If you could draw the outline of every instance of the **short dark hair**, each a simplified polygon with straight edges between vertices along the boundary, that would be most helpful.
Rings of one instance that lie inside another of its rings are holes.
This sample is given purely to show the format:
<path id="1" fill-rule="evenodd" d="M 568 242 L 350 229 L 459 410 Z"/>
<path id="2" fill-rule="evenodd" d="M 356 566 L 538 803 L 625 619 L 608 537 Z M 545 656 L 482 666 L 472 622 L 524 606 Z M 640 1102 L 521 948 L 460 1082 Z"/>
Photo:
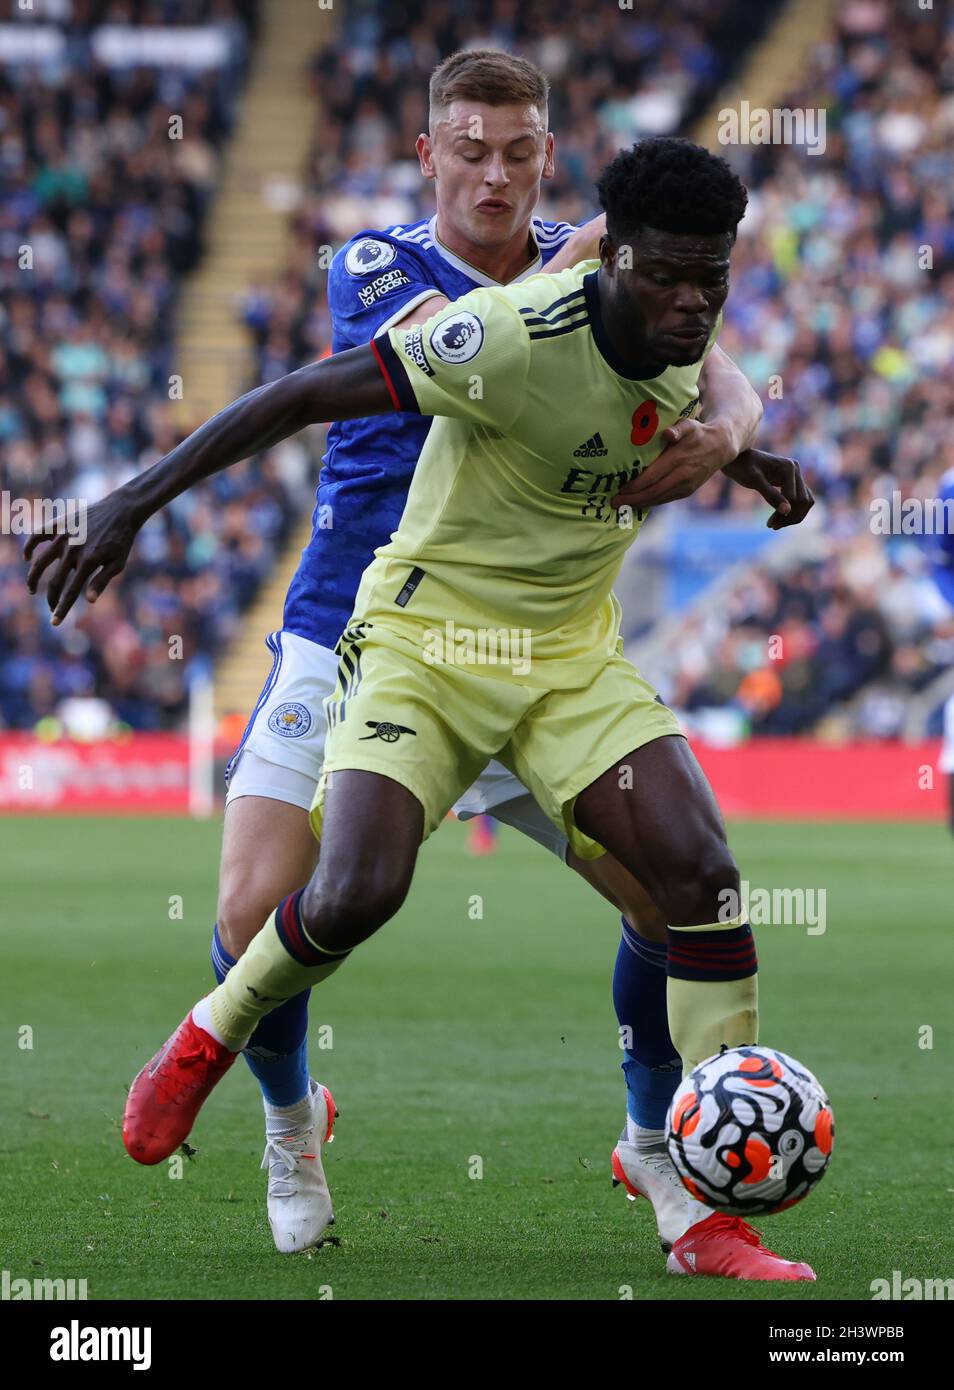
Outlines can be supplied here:
<path id="1" fill-rule="evenodd" d="M 747 190 L 725 160 L 686 139 L 671 137 L 651 137 L 638 142 L 630 149 L 623 150 L 603 169 L 597 184 L 600 203 L 606 214 L 608 235 L 616 242 L 646 227 L 673 233 L 705 235 L 730 234 L 733 241 L 747 206 Z"/>
<path id="2" fill-rule="evenodd" d="M 435 113 L 459 99 L 480 101 L 492 106 L 508 104 L 533 104 L 543 115 L 547 109 L 549 86 L 547 78 L 540 69 L 526 59 L 496 49 L 472 49 L 458 51 L 445 58 L 432 73 L 429 86 L 429 101 L 432 119 Z"/>

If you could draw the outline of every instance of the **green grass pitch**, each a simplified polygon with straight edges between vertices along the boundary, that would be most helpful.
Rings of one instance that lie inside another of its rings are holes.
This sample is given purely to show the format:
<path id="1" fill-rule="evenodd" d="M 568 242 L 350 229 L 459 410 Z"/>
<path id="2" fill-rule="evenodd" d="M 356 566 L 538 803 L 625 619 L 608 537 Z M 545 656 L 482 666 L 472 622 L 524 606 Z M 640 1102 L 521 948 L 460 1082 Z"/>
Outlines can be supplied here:
<path id="1" fill-rule="evenodd" d="M 4 821 L 2 1130 L 0 1192 L 5 1267 L 15 1277 L 86 1278 L 90 1299 L 310 1299 L 547 1299 L 753 1299 L 868 1299 L 873 1278 L 954 1275 L 954 1163 L 944 1122 L 952 1092 L 951 923 L 954 847 L 940 825 L 738 823 L 729 832 L 744 875 L 754 885 L 827 889 L 827 932 L 818 936 L 790 924 L 760 928 L 762 1039 L 805 1061 L 828 1087 L 837 1119 L 831 1172 L 806 1203 L 761 1225 L 769 1247 L 815 1265 L 817 1285 L 746 1285 L 666 1276 L 647 1203 L 630 1203 L 610 1184 L 609 1155 L 625 1110 L 610 984 L 619 932 L 612 912 L 546 854 L 507 830 L 492 858 L 470 858 L 462 826 L 446 825 L 425 848 L 409 903 L 312 1001 L 312 1068 L 334 1093 L 342 1115 L 326 1157 L 340 1241 L 308 1256 L 278 1256 L 265 1217 L 260 1103 L 256 1085 L 240 1061 L 210 1100 L 191 1138 L 197 1152 L 177 1180 L 166 1165 L 143 1170 L 124 1155 L 119 1130 L 125 1086 L 209 982 L 208 943 L 214 912 L 220 825 L 158 819 L 28 818 Z M 331 1048 L 318 1048 L 319 1025 L 332 1025 Z M 182 920 L 169 916 L 173 896 L 183 900 Z"/>

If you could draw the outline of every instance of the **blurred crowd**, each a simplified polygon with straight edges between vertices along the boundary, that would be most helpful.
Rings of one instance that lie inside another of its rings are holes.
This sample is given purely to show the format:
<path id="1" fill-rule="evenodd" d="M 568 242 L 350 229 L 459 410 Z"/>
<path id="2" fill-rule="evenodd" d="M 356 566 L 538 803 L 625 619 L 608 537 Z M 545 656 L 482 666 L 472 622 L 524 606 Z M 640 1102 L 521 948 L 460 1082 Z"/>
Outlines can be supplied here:
<path id="1" fill-rule="evenodd" d="M 189 3 L 84 3 L 39 6 L 23 22 L 55 21 L 68 40 L 60 58 L 0 64 L 0 484 L 11 496 L 97 499 L 161 457 L 181 437 L 171 418 L 168 393 L 178 284 L 203 253 L 203 223 L 247 63 L 257 10 L 246 0 L 193 0 Z M 0 535 L 0 728 L 27 728 L 83 697 L 98 696 L 115 720 L 146 729 L 169 726 L 187 707 L 189 673 L 222 647 L 273 561 L 293 519 L 293 506 L 271 460 L 230 470 L 177 502 L 146 527 L 123 579 L 61 630 L 51 630 L 44 598 L 29 601 L 23 586 L 22 537 Z M 167 23 L 215 26 L 225 38 L 226 60 L 213 68 L 127 65 L 107 68 L 92 53 L 91 32 L 101 23 L 155 26 Z M 169 138 L 169 117 L 180 116 L 182 139 Z"/>
<path id="2" fill-rule="evenodd" d="M 837 30 L 787 99 L 788 105 L 826 107 L 826 150 L 810 157 L 781 145 L 752 147 L 743 173 L 753 193 L 733 262 L 733 285 L 721 341 L 767 401 L 762 434 L 768 448 L 799 459 L 823 511 L 823 559 L 814 558 L 772 577 L 755 569 L 741 578 L 731 602 L 673 632 L 666 691 L 689 711 L 731 705 L 743 712 L 755 731 L 787 733 L 821 729 L 883 737 L 904 732 L 910 697 L 954 663 L 954 613 L 932 581 L 938 548 L 930 537 L 872 534 L 873 501 L 938 498 L 954 457 L 954 18 L 947 7 L 896 6 L 877 0 L 847 0 L 839 9 Z M 755 497 L 725 484 L 711 485 L 693 500 L 695 511 L 758 506 Z M 783 656 L 772 658 L 768 646 L 781 635 Z"/>
<path id="3" fill-rule="evenodd" d="M 826 149 L 815 156 L 779 144 L 726 149 L 751 188 L 722 341 L 766 399 L 765 447 L 800 458 L 824 517 L 807 560 L 745 570 L 727 593 L 675 629 L 661 677 L 665 696 L 693 717 L 728 709 L 753 731 L 787 734 L 827 728 L 885 736 L 901 731 L 910 698 L 954 659 L 954 620 L 932 581 L 928 547 L 915 538 L 873 536 L 867 508 L 874 497 L 935 495 L 954 458 L 949 428 L 954 397 L 954 33 L 944 7 L 895 6 L 884 0 L 841 0 L 835 29 L 786 100 L 826 111 Z M 0 234 L 5 252 L 28 241 L 36 258 L 29 283 L 10 254 L 0 257 L 0 433 L 6 487 L 96 498 L 176 442 L 165 396 L 177 282 L 202 252 L 202 221 L 247 60 L 257 7 L 234 0 L 197 0 L 192 4 L 74 3 L 69 31 L 74 50 L 95 21 L 216 23 L 228 29 L 231 61 L 215 73 L 134 68 L 110 73 L 87 61 L 59 77 L 0 67 Z M 413 221 L 432 212 L 432 188 L 419 175 L 413 142 L 426 123 L 427 78 L 441 57 L 461 46 L 498 45 L 537 61 L 552 78 L 551 125 L 558 135 L 556 177 L 544 185 L 541 215 L 576 222 L 594 214 L 594 176 L 618 148 L 648 132 L 686 132 L 779 9 L 777 0 L 643 0 L 630 11 L 596 0 L 555 7 L 541 0 L 351 1 L 338 17 L 338 34 L 309 64 L 315 128 L 289 263 L 251 284 L 237 311 L 257 352 L 252 384 L 280 376 L 325 351 L 331 335 L 324 295 L 328 252 L 362 227 Z M 17 542 L 0 536 L 0 726 L 27 727 L 71 693 L 96 691 L 134 727 L 167 727 L 183 714 L 186 670 L 227 641 L 301 505 L 271 455 L 204 485 L 148 526 L 124 581 L 52 639 L 41 603 L 24 602 Z M 759 507 L 755 496 L 714 481 L 686 506 L 695 524 L 719 512 Z M 185 141 L 164 138 L 169 111 L 187 112 Z M 186 635 L 186 661 L 166 659 L 169 633 Z"/>
<path id="4" fill-rule="evenodd" d="M 923 690 L 934 677 L 954 666 L 954 615 L 919 562 L 892 555 L 881 538 L 867 534 L 846 548 L 826 547 L 827 553 L 775 575 L 756 566 L 746 570 L 716 604 L 708 605 L 681 624 L 674 644 L 668 646 L 675 658 L 663 662 L 665 695 L 699 732 L 735 738 L 749 731 L 767 735 L 816 734 L 837 738 L 852 735 L 890 737 L 919 731 L 908 724 L 912 696 Z"/>

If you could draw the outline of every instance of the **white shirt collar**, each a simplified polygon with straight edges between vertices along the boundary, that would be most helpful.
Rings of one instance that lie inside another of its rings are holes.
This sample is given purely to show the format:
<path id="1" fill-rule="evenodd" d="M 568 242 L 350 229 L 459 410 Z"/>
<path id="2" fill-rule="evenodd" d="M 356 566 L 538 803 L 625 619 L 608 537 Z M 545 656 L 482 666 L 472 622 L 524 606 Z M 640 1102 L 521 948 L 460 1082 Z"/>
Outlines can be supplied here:
<path id="1" fill-rule="evenodd" d="M 503 283 L 488 276 L 449 250 L 438 238 L 435 213 L 428 224 L 428 232 L 435 249 L 446 262 L 480 286 L 489 287 L 500 287 Z M 534 224 L 531 220 L 530 235 L 537 250 L 536 258 L 519 274 L 506 284 L 517 283 L 540 271 L 542 267 L 542 256 L 537 242 Z"/>

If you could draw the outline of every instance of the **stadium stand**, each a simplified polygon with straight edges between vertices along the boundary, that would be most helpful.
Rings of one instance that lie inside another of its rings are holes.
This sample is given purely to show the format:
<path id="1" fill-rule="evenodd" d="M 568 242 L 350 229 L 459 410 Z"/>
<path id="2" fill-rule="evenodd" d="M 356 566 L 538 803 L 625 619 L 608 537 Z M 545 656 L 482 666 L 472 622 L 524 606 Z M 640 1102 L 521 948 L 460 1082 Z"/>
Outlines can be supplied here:
<path id="1" fill-rule="evenodd" d="M 195 0 L 187 4 L 39 6 L 4 28 L 0 40 L 0 434 L 3 488 L 14 497 L 80 497 L 93 501 L 171 449 L 179 437 L 171 412 L 169 381 L 176 368 L 171 347 L 179 286 L 202 257 L 204 223 L 245 72 L 258 9 L 246 0 Z M 44 602 L 25 599 L 19 536 L 0 536 L 0 727 L 26 729 L 95 695 L 111 719 L 138 729 L 169 727 L 186 711 L 188 675 L 223 646 L 283 543 L 302 497 L 292 497 L 272 461 L 238 467 L 183 499 L 146 528 L 122 582 L 62 631 L 51 632 Z M 182 660 L 169 661 L 169 638 L 182 637 Z M 170 117 L 181 117 L 182 139 L 170 138 Z M 32 265 L 20 264 L 23 246 L 32 254 Z"/>
<path id="2" fill-rule="evenodd" d="M 878 0 L 841 0 L 830 33 L 792 80 L 787 105 L 826 107 L 827 147 L 814 157 L 778 144 L 725 149 L 753 187 L 722 341 L 766 398 L 765 444 L 801 459 L 820 504 L 813 529 L 774 542 L 769 563 L 756 498 L 718 483 L 653 518 L 623 580 L 631 633 L 653 657 L 652 676 L 695 725 L 777 734 L 825 729 L 879 736 L 900 733 L 911 698 L 953 663 L 954 623 L 931 578 L 939 559 L 919 538 L 874 536 L 868 522 L 872 498 L 933 496 L 954 459 L 947 427 L 954 393 L 949 368 L 954 342 L 954 221 L 951 217 L 954 38 L 943 9 L 901 11 Z M 592 214 L 594 173 L 619 145 L 652 130 L 698 133 L 698 120 L 785 6 L 728 0 L 642 3 L 623 26 L 614 7 L 583 0 L 567 15 L 543 3 L 441 1 L 423 16 L 415 5 L 356 2 L 309 65 L 315 129 L 288 262 L 248 284 L 239 312 L 256 360 L 247 385 L 272 378 L 322 353 L 329 339 L 321 249 L 337 246 L 359 226 L 414 220 L 432 206 L 412 154 L 432 65 L 457 46 L 497 43 L 538 61 L 553 78 L 552 124 L 559 133 L 558 176 L 545 187 L 543 215 L 577 221 Z M 174 438 L 165 389 L 175 285 L 200 252 L 204 199 L 233 112 L 254 5 L 214 4 L 187 7 L 195 21 L 228 22 L 231 61 L 214 74 L 137 74 L 106 82 L 94 134 L 124 128 L 135 178 L 142 162 L 162 169 L 162 228 L 139 228 L 136 207 L 117 202 L 95 274 L 78 271 L 80 284 L 27 297 L 14 278 L 2 287 L 2 381 L 0 429 L 14 486 L 60 488 L 94 470 L 92 496 L 153 459 Z M 110 603 L 82 616 L 51 643 L 42 606 L 24 607 L 16 545 L 0 537 L 1 642 L 0 721 L 27 728 L 70 693 L 94 691 L 136 727 L 164 727 L 181 720 L 189 666 L 217 655 L 234 636 L 259 646 L 264 628 L 254 612 L 243 628 L 239 617 L 269 572 L 272 593 L 280 593 L 305 540 L 310 507 L 300 469 L 290 480 L 270 458 L 234 470 L 149 528 Z M 64 81 L 52 106 L 27 72 L 2 68 L 5 125 L 20 125 L 35 106 L 24 144 L 31 192 L 4 212 L 3 235 L 37 244 L 52 265 L 96 213 L 97 185 L 52 226 L 40 201 L 48 184 L 67 197 L 75 135 L 59 150 L 44 112 L 83 104 L 85 84 Z M 142 153 L 170 104 L 166 83 L 185 84 L 207 110 L 203 148 L 191 151 L 188 179 L 166 152 Z M 85 43 L 110 6 L 75 6 L 70 42 Z M 170 677 L 164 642 L 170 631 L 186 631 L 191 659 Z M 140 333 L 118 333 L 114 296 L 135 270 L 128 320 Z M 62 337 L 37 359 L 17 346 L 60 324 Z M 2 174 L 7 188 L 25 183 L 8 140 Z M 168 6 L 140 9 L 155 24 Z M 924 245 L 932 249 L 933 269 L 918 263 Z"/>
<path id="3" fill-rule="evenodd" d="M 778 143 L 734 151 L 753 193 L 734 259 L 733 286 L 722 341 L 767 401 L 763 437 L 775 451 L 799 458 L 820 504 L 816 532 L 791 538 L 786 566 L 770 574 L 761 562 L 742 568 L 715 602 L 690 603 L 683 621 L 668 622 L 654 673 L 665 695 L 689 713 L 697 728 L 726 727 L 726 714 L 735 714 L 740 732 L 886 736 L 939 731 L 946 672 L 954 665 L 954 613 L 934 581 L 949 571 L 950 537 L 878 533 L 884 503 L 940 499 L 954 460 L 949 424 L 954 408 L 954 248 L 954 22 L 945 10 L 894 7 L 875 0 L 850 0 L 838 6 L 833 30 L 783 104 L 790 108 L 824 105 L 827 118 L 826 149 L 810 157 Z M 655 568 L 753 534 L 732 511 L 753 507 L 753 498 L 719 480 L 667 519 L 668 535 L 654 547 Z M 918 727 L 908 723 L 913 698 L 937 681 L 937 697 L 924 703 Z M 672 602 L 697 597 L 683 570 Z"/>

